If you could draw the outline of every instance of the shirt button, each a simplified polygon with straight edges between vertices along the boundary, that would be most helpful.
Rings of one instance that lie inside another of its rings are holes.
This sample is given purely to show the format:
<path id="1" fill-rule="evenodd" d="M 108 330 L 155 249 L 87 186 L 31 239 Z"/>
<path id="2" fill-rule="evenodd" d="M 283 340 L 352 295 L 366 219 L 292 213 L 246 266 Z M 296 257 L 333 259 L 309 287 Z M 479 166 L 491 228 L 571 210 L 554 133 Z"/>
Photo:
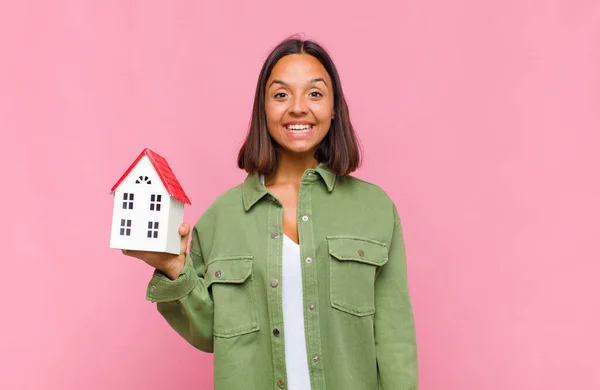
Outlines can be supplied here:
<path id="1" fill-rule="evenodd" d="M 313 304 L 309 305 L 309 309 L 310 311 L 314 311 L 315 310 L 315 306 L 316 305 Z"/>
<path id="2" fill-rule="evenodd" d="M 222 270 L 218 270 L 215 272 L 215 276 L 218 277 L 222 276 Z"/>
<path id="3" fill-rule="evenodd" d="M 312 262 L 312 258 L 311 257 L 307 257 L 306 260 L 307 263 L 311 263 Z"/>
<path id="4" fill-rule="evenodd" d="M 357 252 L 359 256 L 362 256 L 360 257 L 364 256 L 365 253 L 364 252 L 362 249 L 359 249 Z"/>
<path id="5" fill-rule="evenodd" d="M 302 220 L 306 222 L 307 220 L 308 222 L 308 216 L 304 215 L 306 216 L 302 216 Z"/>
<path id="6" fill-rule="evenodd" d="M 278 386 L 281 388 L 284 388 L 285 387 L 285 383 L 284 381 L 280 379 L 278 382 Z"/>
<path id="7" fill-rule="evenodd" d="M 309 172 L 308 175 L 309 176 L 311 177 L 315 175 L 314 174 L 313 172 Z"/>
<path id="8" fill-rule="evenodd" d="M 270 283 L 271 287 L 275 288 L 276 287 L 277 287 L 279 282 L 277 281 L 279 280 L 273 279 Z"/>
<path id="9" fill-rule="evenodd" d="M 151 291 L 154 291 L 156 288 L 156 286 L 154 285 L 151 286 Z"/>
<path id="10" fill-rule="evenodd" d="M 279 329 L 275 328 L 273 331 L 273 335 L 277 337 L 278 337 L 280 333 Z"/>
<path id="11" fill-rule="evenodd" d="M 271 237 L 274 239 L 277 239 L 279 237 L 279 233 L 275 232 L 271 233 Z"/>
<path id="12" fill-rule="evenodd" d="M 314 362 L 316 362 L 320 359 L 319 358 L 318 356 L 314 356 L 313 359 Z"/>

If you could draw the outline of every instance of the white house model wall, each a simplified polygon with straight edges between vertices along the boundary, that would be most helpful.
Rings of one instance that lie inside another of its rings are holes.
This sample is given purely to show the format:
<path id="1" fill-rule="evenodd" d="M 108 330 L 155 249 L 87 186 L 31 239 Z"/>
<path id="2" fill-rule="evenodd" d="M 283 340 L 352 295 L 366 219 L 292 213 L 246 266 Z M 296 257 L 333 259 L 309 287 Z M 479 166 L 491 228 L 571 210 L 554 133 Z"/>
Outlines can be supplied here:
<path id="1" fill-rule="evenodd" d="M 114 202 L 110 241 L 110 248 L 162 252 L 177 254 L 180 253 L 180 236 L 178 232 L 179 225 L 183 222 L 184 206 L 183 202 L 171 197 L 147 154 L 143 156 L 114 191 Z"/>

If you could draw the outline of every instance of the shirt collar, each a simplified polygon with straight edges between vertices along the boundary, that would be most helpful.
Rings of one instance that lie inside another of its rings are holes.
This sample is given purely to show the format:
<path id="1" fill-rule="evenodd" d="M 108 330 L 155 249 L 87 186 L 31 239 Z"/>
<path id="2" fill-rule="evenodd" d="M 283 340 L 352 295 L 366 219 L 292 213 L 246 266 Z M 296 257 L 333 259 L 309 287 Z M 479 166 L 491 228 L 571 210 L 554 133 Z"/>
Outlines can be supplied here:
<path id="1" fill-rule="evenodd" d="M 267 189 L 261 182 L 259 173 L 255 172 L 247 175 L 242 187 L 242 197 L 245 210 L 247 211 L 262 198 L 270 192 Z M 327 166 L 323 163 L 321 163 L 315 168 L 306 170 L 303 175 L 303 181 L 307 177 L 316 173 L 324 182 L 329 192 L 332 192 L 335 186 L 336 178 L 336 174 Z"/>

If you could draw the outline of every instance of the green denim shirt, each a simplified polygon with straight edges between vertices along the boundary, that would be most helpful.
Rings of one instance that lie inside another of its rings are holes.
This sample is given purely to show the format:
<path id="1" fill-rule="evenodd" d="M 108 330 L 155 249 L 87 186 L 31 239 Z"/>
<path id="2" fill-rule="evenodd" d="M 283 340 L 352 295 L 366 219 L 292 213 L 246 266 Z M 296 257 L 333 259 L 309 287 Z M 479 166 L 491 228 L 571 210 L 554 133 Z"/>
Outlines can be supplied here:
<path id="1" fill-rule="evenodd" d="M 407 281 L 404 242 L 396 206 L 381 188 L 351 176 L 340 177 L 321 163 L 317 168 L 307 170 L 302 176 L 297 208 L 299 241 L 301 253 L 305 333 L 312 390 L 412 390 L 418 388 L 416 335 Z M 223 193 L 205 212 L 193 228 L 189 254 L 178 279 L 172 281 L 159 271 L 155 272 L 148 286 L 147 299 L 157 303 L 158 311 L 177 332 L 196 348 L 214 354 L 214 385 L 216 390 L 277 390 L 287 388 L 281 283 L 270 283 L 282 280 L 282 205 L 261 182 L 258 173 L 248 174 L 244 183 Z"/>

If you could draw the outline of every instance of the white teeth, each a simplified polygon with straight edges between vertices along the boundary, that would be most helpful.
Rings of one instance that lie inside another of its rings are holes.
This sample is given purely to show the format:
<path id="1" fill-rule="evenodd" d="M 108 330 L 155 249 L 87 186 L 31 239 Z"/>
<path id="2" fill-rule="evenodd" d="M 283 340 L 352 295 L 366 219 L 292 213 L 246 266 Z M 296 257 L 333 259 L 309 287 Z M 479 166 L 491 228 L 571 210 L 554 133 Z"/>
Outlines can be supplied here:
<path id="1" fill-rule="evenodd" d="M 287 128 L 289 130 L 297 132 L 308 132 L 312 127 L 312 125 L 288 125 Z"/>

